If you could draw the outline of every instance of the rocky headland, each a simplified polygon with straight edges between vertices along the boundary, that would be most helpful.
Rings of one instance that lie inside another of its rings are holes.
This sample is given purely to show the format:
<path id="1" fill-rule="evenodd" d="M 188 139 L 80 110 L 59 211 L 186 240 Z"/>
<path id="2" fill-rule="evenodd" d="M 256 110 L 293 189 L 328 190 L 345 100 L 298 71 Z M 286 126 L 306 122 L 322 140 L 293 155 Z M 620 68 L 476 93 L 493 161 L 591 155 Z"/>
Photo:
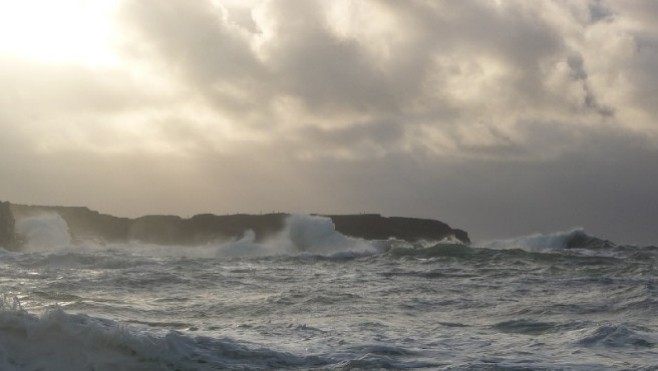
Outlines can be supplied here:
<path id="1" fill-rule="evenodd" d="M 4 202 L 0 201 L 0 246 L 6 247 L 11 249 L 16 247 L 15 224 L 15 219 L 11 210 L 11 206 L 9 202 Z"/>
<path id="2" fill-rule="evenodd" d="M 8 248 L 17 248 L 22 237 L 15 234 L 14 227 L 16 220 L 55 212 L 66 221 L 73 242 L 92 241 L 105 243 L 135 241 L 139 242 L 166 245 L 198 245 L 223 240 L 240 238 L 248 229 L 254 232 L 256 240 L 262 240 L 282 230 L 289 214 L 275 213 L 256 215 L 240 214 L 226 215 L 201 214 L 186 218 L 169 215 L 153 215 L 136 218 L 126 218 L 103 214 L 85 207 L 41 206 L 14 204 L 0 202 L 0 246 Z M 386 217 L 376 214 L 359 214 L 357 215 L 322 215 L 332 220 L 337 231 L 347 236 L 372 240 L 393 238 L 411 242 L 422 240 L 437 240 L 451 239 L 465 243 L 470 242 L 467 232 L 457 229 L 437 220 L 399 217 Z"/>

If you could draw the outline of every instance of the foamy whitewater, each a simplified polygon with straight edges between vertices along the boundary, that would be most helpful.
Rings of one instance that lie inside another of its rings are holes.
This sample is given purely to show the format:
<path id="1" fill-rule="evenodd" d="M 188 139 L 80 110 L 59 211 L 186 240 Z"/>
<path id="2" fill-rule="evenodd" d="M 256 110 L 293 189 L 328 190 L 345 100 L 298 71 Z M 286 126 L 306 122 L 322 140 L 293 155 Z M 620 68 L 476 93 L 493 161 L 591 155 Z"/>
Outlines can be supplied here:
<path id="1" fill-rule="evenodd" d="M 658 370 L 658 282 L 656 272 L 658 248 L 616 245 L 596 239 L 579 230 L 467 245 L 427 241 L 416 245 L 398 241 L 364 241 L 337 234 L 330 219 L 307 216 L 291 216 L 284 231 L 265 242 L 256 242 L 251 232 L 239 240 L 194 247 L 153 246 L 133 243 L 108 245 L 72 244 L 65 221 L 55 213 L 17 221 L 16 230 L 29 240 L 23 251 L 0 251 L 0 370 L 116 370 L 329 369 L 525 370 Z"/>

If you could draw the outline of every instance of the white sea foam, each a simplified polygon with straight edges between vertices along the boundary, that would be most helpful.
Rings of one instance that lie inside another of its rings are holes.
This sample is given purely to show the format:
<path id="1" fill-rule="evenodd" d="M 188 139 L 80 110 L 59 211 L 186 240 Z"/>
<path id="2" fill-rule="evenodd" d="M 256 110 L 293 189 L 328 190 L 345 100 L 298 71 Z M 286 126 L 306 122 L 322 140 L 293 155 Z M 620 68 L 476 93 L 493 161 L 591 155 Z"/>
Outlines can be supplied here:
<path id="1" fill-rule="evenodd" d="M 78 314 L 69 314 L 60 309 L 49 310 L 40 315 L 31 314 L 21 308 L 11 296 L 3 295 L 0 306 L 0 369 L 5 370 L 148 370 L 185 369 L 194 370 L 243 368 L 247 365 L 259 368 L 288 368 L 294 366 L 312 366 L 326 362 L 317 357 L 299 357 L 286 353 L 241 343 L 230 339 L 194 338 L 172 331 L 160 333 L 122 325 L 114 321 Z"/>
<path id="2" fill-rule="evenodd" d="M 44 250 L 51 250 L 57 248 L 63 248 L 71 246 L 71 238 L 68 226 L 65 220 L 58 213 L 46 213 L 23 218 L 16 221 L 15 229 L 17 233 L 26 239 L 26 246 L 29 249 Z"/>
<path id="3" fill-rule="evenodd" d="M 562 249 L 569 247 L 569 242 L 579 238 L 584 241 L 591 240 L 599 240 L 585 233 L 584 229 L 580 228 L 575 228 L 567 231 L 561 231 L 550 233 L 538 233 L 509 239 L 488 241 L 482 242 L 477 244 L 478 246 L 493 249 L 521 249 L 531 251 L 536 251 Z M 587 247 L 585 246 L 577 246 L 580 247 Z"/>
<path id="4" fill-rule="evenodd" d="M 326 217 L 306 215 L 291 215 L 286 220 L 283 230 L 277 234 L 261 242 L 256 242 L 254 231 L 247 231 L 241 239 L 220 244 L 216 249 L 216 255 L 224 257 L 248 257 L 282 255 L 292 255 L 305 254 L 331 256 L 344 253 L 359 254 L 370 254 L 379 252 L 376 243 L 346 236 L 336 231 L 335 226 L 331 219 Z"/>

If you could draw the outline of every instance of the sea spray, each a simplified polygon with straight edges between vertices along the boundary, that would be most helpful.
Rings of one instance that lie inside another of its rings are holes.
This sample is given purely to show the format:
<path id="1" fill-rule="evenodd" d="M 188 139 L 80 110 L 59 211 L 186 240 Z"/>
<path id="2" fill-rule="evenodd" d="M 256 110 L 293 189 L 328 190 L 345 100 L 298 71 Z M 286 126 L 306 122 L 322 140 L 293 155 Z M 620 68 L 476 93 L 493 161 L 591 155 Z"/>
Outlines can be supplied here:
<path id="1" fill-rule="evenodd" d="M 18 235 L 23 237 L 26 241 L 26 247 L 29 249 L 51 250 L 54 248 L 64 248 L 71 245 L 71 238 L 66 221 L 58 213 L 45 213 L 27 217 L 18 220 L 15 227 Z"/>
<path id="2" fill-rule="evenodd" d="M 508 239 L 491 241 L 478 243 L 478 246 L 495 249 L 508 249 L 515 248 L 533 251 L 539 251 L 574 248 L 593 249 L 613 248 L 617 246 L 609 241 L 592 236 L 586 233 L 583 228 L 575 228 L 570 230 L 544 234 L 540 233 Z"/>
<path id="3" fill-rule="evenodd" d="M 247 231 L 240 239 L 219 244 L 216 251 L 218 257 L 254 257 L 307 254 L 329 256 L 348 253 L 357 255 L 372 254 L 380 252 L 377 242 L 348 237 L 336 231 L 334 223 L 328 217 L 304 215 L 292 215 L 286 218 L 284 228 L 278 233 L 260 242 L 257 242 L 253 231 Z"/>

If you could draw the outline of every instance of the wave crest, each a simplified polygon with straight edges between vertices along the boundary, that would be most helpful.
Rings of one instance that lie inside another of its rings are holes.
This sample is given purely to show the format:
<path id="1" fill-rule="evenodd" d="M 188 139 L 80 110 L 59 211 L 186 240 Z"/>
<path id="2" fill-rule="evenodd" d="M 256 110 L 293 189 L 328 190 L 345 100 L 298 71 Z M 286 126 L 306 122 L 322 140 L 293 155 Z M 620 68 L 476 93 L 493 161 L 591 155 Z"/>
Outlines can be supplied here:
<path id="1" fill-rule="evenodd" d="M 123 325 L 113 321 L 80 314 L 69 314 L 60 309 L 49 310 L 39 316 L 26 312 L 6 295 L 0 301 L 0 333 L 0 370 L 45 369 L 67 370 L 156 369 L 241 369 L 246 367 L 269 368 L 315 367 L 329 362 L 317 356 L 299 356 L 242 343 L 226 338 L 190 337 L 174 331 L 158 334 Z"/>
<path id="2" fill-rule="evenodd" d="M 613 248 L 617 246 L 614 243 L 588 234 L 581 228 L 575 228 L 568 231 L 562 231 L 544 234 L 535 234 L 508 239 L 491 241 L 480 244 L 483 247 L 494 249 L 520 249 L 534 251 L 561 249 L 598 249 Z"/>
<path id="3" fill-rule="evenodd" d="M 604 325 L 599 327 L 587 336 L 577 341 L 577 345 L 588 347 L 604 346 L 605 347 L 654 347 L 657 340 L 652 338 L 650 330 L 643 327 L 624 324 L 619 325 Z"/>
<path id="4" fill-rule="evenodd" d="M 337 231 L 332 220 L 328 217 L 305 215 L 291 215 L 286 220 L 284 229 L 279 233 L 261 242 L 257 242 L 253 231 L 247 231 L 241 239 L 220 244 L 216 249 L 217 256 L 226 257 L 253 257 L 279 255 L 292 255 L 305 254 L 331 256 L 350 254 L 355 256 L 372 254 L 380 252 L 377 242 L 345 236 Z"/>
<path id="5" fill-rule="evenodd" d="M 50 250 L 60 248 L 69 247 L 72 241 L 68 226 L 65 220 L 57 213 L 45 213 L 37 215 L 23 218 L 16 221 L 15 227 L 16 231 L 25 241 L 28 249 L 42 250 L 46 249 Z"/>

